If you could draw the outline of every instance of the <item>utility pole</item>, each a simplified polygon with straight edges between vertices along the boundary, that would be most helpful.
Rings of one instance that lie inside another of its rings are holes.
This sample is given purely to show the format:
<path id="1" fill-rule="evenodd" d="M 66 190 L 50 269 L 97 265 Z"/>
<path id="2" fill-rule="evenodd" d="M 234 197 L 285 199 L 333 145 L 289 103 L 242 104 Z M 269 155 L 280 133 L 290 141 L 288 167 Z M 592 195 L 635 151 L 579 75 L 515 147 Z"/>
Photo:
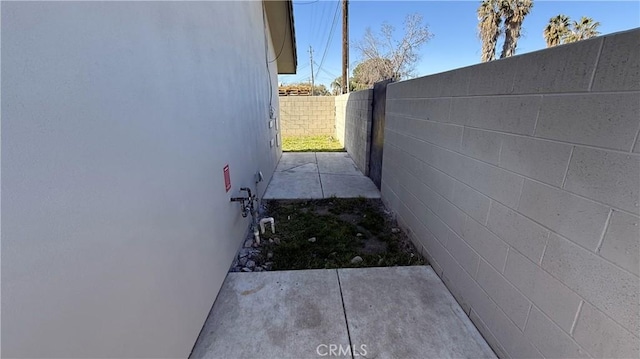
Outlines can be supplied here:
<path id="1" fill-rule="evenodd" d="M 309 47 L 310 60 L 311 78 L 311 96 L 313 96 L 314 88 L 314 78 L 313 59 L 313 51 L 311 45 Z"/>
<path id="2" fill-rule="evenodd" d="M 348 0 L 342 0 L 343 4 L 342 10 L 343 16 L 343 35 L 342 58 L 342 93 L 344 94 L 348 93 L 348 82 L 349 50 L 349 46 L 348 23 Z"/>

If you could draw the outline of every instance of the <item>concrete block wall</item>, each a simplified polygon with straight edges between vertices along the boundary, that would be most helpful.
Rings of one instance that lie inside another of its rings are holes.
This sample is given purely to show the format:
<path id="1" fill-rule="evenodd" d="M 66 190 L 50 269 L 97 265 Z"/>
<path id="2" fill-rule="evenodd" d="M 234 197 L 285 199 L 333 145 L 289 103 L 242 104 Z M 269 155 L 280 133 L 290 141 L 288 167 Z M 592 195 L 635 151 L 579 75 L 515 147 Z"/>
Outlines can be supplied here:
<path id="1" fill-rule="evenodd" d="M 502 357 L 639 357 L 640 144 L 638 139 L 640 119 L 640 29 L 629 31 L 390 85 L 387 91 L 385 145 L 382 178 L 382 197 L 498 355 Z"/>
<path id="2" fill-rule="evenodd" d="M 369 160 L 372 119 L 372 108 L 373 90 L 363 90 L 342 95 L 335 97 L 335 125 L 337 138 L 352 158 L 357 166 L 363 174 L 368 175 Z"/>
<path id="3" fill-rule="evenodd" d="M 283 136 L 302 136 L 325 135 L 335 135 L 335 108 L 333 96 L 279 96 L 280 108 L 280 123 Z"/>

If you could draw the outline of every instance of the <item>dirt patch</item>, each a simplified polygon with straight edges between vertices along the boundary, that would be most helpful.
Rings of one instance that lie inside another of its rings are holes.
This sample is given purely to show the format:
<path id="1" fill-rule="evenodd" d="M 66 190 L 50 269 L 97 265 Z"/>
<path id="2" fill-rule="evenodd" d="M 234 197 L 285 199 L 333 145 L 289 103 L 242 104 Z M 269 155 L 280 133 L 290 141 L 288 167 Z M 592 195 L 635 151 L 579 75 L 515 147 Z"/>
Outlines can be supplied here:
<path id="1" fill-rule="evenodd" d="M 247 256 L 242 249 L 231 271 L 280 270 L 358 267 L 420 265 L 426 263 L 404 233 L 400 231 L 380 200 L 359 198 L 355 199 L 344 199 L 332 198 L 321 200 L 273 200 L 266 202 L 265 216 L 274 217 L 276 224 L 276 233 L 265 233 L 259 246 L 253 245 L 250 239 L 246 242 L 244 251 L 249 253 L 249 258 L 241 261 L 251 263 L 253 268 L 244 267 L 238 263 L 241 255 Z"/>

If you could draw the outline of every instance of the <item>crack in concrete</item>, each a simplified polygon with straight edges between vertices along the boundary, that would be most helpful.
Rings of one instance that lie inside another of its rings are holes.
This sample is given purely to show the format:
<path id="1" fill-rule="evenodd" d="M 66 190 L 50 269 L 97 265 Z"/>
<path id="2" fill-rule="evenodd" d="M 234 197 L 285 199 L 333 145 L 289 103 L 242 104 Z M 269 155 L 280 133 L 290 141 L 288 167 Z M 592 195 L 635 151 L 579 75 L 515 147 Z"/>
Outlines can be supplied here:
<path id="1" fill-rule="evenodd" d="M 345 321 L 347 332 L 351 357 L 352 359 L 354 358 L 353 351 L 354 347 L 352 342 L 350 332 L 348 320 L 346 312 L 341 284 L 340 279 L 339 273 L 339 269 L 336 269 L 336 273 L 338 282 L 342 305 Z"/>
<path id="2" fill-rule="evenodd" d="M 320 186 L 322 197 L 323 198 L 325 198 L 324 191 L 323 187 L 322 180 L 320 173 L 319 165 L 317 165 L 318 164 L 317 153 L 314 153 L 316 160 L 316 167 L 318 172 L 318 175 Z"/>
<path id="3" fill-rule="evenodd" d="M 290 171 L 290 170 L 306 165 L 315 163 L 313 162 L 307 162 L 309 163 L 305 163 L 298 165 L 294 166 L 290 168 L 282 170 L 282 172 Z"/>

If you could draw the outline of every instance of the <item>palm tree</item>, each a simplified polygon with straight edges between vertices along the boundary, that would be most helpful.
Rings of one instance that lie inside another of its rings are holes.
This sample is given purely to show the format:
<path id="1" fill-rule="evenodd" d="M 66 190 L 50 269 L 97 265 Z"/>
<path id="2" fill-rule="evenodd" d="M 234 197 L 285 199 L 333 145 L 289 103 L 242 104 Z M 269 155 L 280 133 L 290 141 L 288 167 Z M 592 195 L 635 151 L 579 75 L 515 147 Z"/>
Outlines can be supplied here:
<path id="1" fill-rule="evenodd" d="M 341 86 L 342 81 L 342 77 L 337 77 L 330 85 L 332 94 L 335 96 L 340 95 L 342 92 L 342 84 Z"/>
<path id="2" fill-rule="evenodd" d="M 598 36 L 600 33 L 597 29 L 600 25 L 600 23 L 595 21 L 591 18 L 583 16 L 579 21 L 573 21 L 572 25 L 573 27 L 571 34 L 567 35 L 566 43 L 579 41 L 587 39 Z"/>
<path id="3" fill-rule="evenodd" d="M 501 14 L 504 19 L 504 27 L 505 39 L 502 52 L 500 58 L 510 57 L 514 55 L 516 50 L 518 40 L 521 34 L 522 24 L 525 18 L 530 12 L 533 6 L 533 0 L 502 0 L 500 6 Z"/>
<path id="4" fill-rule="evenodd" d="M 482 42 L 482 49 L 481 62 L 487 62 L 495 59 L 495 51 L 498 38 L 501 32 L 500 27 L 502 20 L 499 11 L 499 0 L 483 0 L 477 12 L 479 22 L 478 25 L 478 34 Z"/>
<path id="5" fill-rule="evenodd" d="M 565 42 L 567 36 L 571 33 L 569 27 L 570 23 L 568 22 L 570 21 L 569 17 L 561 14 L 558 15 L 550 19 L 548 24 L 543 31 L 543 35 L 545 39 L 547 47 L 551 47 L 559 45 Z"/>

